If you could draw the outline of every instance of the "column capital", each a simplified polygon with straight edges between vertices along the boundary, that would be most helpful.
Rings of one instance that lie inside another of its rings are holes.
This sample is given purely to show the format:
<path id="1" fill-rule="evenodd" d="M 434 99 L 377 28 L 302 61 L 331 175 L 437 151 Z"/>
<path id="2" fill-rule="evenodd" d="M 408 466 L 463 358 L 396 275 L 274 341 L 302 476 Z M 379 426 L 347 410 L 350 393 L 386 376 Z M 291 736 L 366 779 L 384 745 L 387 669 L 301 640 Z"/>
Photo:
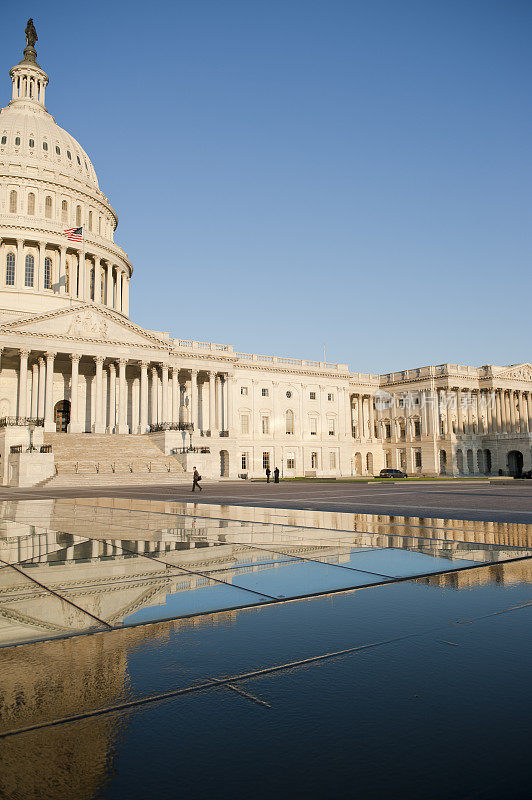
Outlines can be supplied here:
<path id="1" fill-rule="evenodd" d="M 27 358 L 30 354 L 31 350 L 27 349 L 20 349 L 19 352 L 19 356 Z"/>
<path id="2" fill-rule="evenodd" d="M 104 359 L 105 360 L 103 356 L 99 355 L 95 356 L 93 356 L 93 359 L 97 365 L 99 364 L 103 364 Z"/>
<path id="3" fill-rule="evenodd" d="M 56 357 L 57 353 L 57 352 L 52 351 L 48 351 L 44 353 L 47 360 L 52 360 Z"/>
<path id="4" fill-rule="evenodd" d="M 143 368 L 147 369 L 150 363 L 149 361 L 144 360 L 140 360 L 138 363 L 141 368 Z"/>
<path id="5" fill-rule="evenodd" d="M 115 362 L 111 361 L 108 365 L 110 372 L 116 372 L 116 366 Z"/>
<path id="6" fill-rule="evenodd" d="M 128 362 L 129 364 L 129 359 L 125 358 L 126 357 L 122 357 L 118 359 L 118 364 L 122 366 L 127 366 Z"/>
<path id="7" fill-rule="evenodd" d="M 79 362 L 81 357 L 81 355 L 76 353 L 70 353 L 69 355 L 72 362 Z"/>
<path id="8" fill-rule="evenodd" d="M 152 373 L 152 375 L 158 375 L 158 366 L 156 365 L 152 365 L 151 369 Z"/>

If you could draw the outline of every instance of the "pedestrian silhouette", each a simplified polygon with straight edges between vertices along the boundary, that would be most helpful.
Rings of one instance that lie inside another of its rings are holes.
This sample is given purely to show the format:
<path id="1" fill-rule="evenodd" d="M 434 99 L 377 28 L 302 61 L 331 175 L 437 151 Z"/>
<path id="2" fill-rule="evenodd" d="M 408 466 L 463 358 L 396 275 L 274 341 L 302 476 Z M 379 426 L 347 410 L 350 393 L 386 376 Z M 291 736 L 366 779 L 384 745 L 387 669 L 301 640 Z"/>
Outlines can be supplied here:
<path id="1" fill-rule="evenodd" d="M 194 467 L 193 476 L 193 481 L 192 490 L 190 491 L 194 492 L 197 485 L 198 491 L 202 491 L 202 487 L 200 486 L 201 476 L 198 471 L 196 467 Z"/>

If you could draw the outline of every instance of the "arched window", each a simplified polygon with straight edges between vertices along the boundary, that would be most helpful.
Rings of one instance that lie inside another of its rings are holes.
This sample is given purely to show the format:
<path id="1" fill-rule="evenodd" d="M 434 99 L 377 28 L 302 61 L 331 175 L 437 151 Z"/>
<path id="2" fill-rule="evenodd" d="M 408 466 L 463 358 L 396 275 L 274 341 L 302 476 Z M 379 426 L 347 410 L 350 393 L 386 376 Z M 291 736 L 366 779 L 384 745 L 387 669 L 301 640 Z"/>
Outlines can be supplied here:
<path id="1" fill-rule="evenodd" d="M 11 286 L 15 285 L 15 254 L 12 252 L 8 252 L 6 258 L 6 285 Z"/>
<path id="2" fill-rule="evenodd" d="M 93 212 L 91 211 L 89 211 L 88 223 L 89 231 L 92 231 L 93 216 Z"/>
<path id="3" fill-rule="evenodd" d="M 17 211 L 17 193 L 14 189 L 10 193 L 10 203 L 9 205 L 10 213 L 16 213 Z"/>
<path id="4" fill-rule="evenodd" d="M 81 216 L 82 212 L 81 207 L 79 204 L 76 208 L 76 226 L 79 227 L 81 226 Z"/>
<path id="5" fill-rule="evenodd" d="M 94 301 L 95 297 L 95 278 L 94 269 L 91 269 L 90 274 L 90 299 Z"/>
<path id="6" fill-rule="evenodd" d="M 45 217 L 47 218 L 51 218 L 52 216 L 52 197 L 50 196 L 46 196 L 45 201 Z"/>
<path id="7" fill-rule="evenodd" d="M 288 409 L 285 414 L 286 424 L 286 434 L 294 434 L 294 414 L 292 410 Z"/>
<path id="8" fill-rule="evenodd" d="M 66 200 L 63 200 L 61 205 L 62 215 L 62 222 L 64 223 L 68 223 L 68 204 Z"/>
<path id="9" fill-rule="evenodd" d="M 44 264 L 44 289 L 52 289 L 52 259 L 49 257 L 45 257 Z"/>
<path id="10" fill-rule="evenodd" d="M 25 287 L 33 287 L 34 283 L 34 255 L 28 254 L 25 259 Z"/>
<path id="11" fill-rule="evenodd" d="M 28 209 L 27 211 L 28 215 L 34 215 L 35 213 L 35 195 L 32 191 L 28 195 Z"/>

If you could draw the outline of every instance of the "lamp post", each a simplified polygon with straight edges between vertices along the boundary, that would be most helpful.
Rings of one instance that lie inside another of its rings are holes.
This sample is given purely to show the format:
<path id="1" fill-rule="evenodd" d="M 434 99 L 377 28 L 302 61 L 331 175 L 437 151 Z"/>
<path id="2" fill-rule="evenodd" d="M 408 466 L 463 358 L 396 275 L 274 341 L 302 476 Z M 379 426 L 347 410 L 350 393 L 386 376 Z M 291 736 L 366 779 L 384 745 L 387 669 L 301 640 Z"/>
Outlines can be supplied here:
<path id="1" fill-rule="evenodd" d="M 33 450 L 33 433 L 35 429 L 35 422 L 30 422 L 28 427 L 29 429 L 29 452 L 31 453 Z"/>

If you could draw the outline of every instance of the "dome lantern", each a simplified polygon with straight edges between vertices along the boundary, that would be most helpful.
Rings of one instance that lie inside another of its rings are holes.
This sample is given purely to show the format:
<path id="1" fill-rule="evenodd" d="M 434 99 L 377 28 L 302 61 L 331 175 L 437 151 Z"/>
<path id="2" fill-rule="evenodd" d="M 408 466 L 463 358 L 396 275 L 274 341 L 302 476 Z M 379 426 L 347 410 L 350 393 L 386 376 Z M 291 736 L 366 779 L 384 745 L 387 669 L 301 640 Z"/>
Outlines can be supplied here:
<path id="1" fill-rule="evenodd" d="M 45 90 L 49 80 L 48 76 L 37 62 L 36 51 L 34 46 L 38 38 L 32 19 L 29 18 L 25 31 L 27 44 L 23 52 L 23 60 L 9 71 L 13 83 L 11 104 L 26 104 L 36 110 L 40 107 L 45 111 Z"/>

